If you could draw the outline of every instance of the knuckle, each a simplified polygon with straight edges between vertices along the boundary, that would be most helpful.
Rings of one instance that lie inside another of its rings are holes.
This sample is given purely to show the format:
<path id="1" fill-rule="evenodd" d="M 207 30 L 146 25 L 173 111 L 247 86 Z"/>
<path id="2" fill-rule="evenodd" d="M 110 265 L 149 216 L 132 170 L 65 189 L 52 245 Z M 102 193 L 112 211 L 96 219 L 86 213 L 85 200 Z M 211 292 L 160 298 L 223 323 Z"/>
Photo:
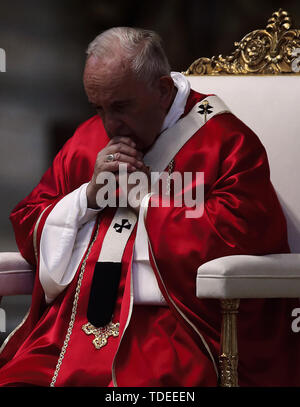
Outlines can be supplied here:
<path id="1" fill-rule="evenodd" d="M 121 136 L 123 137 L 120 137 L 120 141 L 125 142 L 123 143 L 128 143 L 130 140 L 130 138 L 125 136 Z"/>
<path id="2" fill-rule="evenodd" d="M 120 143 L 118 149 L 119 152 L 124 153 L 125 152 L 124 145 Z"/>

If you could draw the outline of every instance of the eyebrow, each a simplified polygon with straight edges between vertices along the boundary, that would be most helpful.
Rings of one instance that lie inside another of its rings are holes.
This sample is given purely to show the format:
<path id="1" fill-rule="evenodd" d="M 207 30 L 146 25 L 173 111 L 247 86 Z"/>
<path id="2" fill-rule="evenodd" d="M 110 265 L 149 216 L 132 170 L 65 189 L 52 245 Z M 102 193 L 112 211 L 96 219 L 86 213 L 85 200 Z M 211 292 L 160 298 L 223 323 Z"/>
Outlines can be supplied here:
<path id="1" fill-rule="evenodd" d="M 112 106 L 119 105 L 127 105 L 131 103 L 131 99 L 126 99 L 122 100 L 117 100 L 112 103 Z"/>
<path id="2" fill-rule="evenodd" d="M 127 105 L 131 103 L 133 101 L 130 99 L 126 99 L 122 100 L 118 100 L 114 101 L 111 105 L 113 106 L 120 105 Z M 89 102 L 89 103 L 92 107 L 97 109 L 98 108 L 100 107 L 96 104 L 92 102 Z"/>

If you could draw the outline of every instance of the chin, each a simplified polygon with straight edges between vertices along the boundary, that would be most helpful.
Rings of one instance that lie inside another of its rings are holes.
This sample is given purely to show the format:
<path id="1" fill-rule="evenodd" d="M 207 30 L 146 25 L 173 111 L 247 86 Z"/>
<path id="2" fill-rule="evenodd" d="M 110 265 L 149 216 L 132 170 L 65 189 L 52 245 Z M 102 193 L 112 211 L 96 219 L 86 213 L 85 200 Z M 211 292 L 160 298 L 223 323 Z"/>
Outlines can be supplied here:
<path id="1" fill-rule="evenodd" d="M 145 154 L 151 147 L 155 141 L 156 140 L 156 136 L 152 141 L 146 140 L 141 140 L 133 139 L 136 144 L 136 147 L 137 149 Z"/>
<path id="2" fill-rule="evenodd" d="M 136 149 L 140 151 L 144 151 L 145 149 L 146 148 L 147 148 L 143 142 L 139 140 L 135 139 L 137 138 L 132 138 L 132 139 L 136 144 Z"/>

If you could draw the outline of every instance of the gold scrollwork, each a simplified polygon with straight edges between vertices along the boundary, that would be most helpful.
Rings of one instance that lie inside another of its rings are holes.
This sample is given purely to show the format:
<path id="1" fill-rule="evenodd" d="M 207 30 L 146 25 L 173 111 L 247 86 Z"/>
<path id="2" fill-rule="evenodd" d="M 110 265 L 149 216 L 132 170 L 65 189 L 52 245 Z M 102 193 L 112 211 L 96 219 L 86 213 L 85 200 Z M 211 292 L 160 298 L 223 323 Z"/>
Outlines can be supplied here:
<path id="1" fill-rule="evenodd" d="M 240 41 L 234 43 L 235 49 L 229 56 L 224 56 L 220 55 L 209 58 L 202 57 L 196 60 L 188 69 L 185 73 L 187 75 L 203 75 L 264 74 L 300 74 L 299 70 L 295 71 L 292 67 L 292 63 L 295 58 L 294 50 L 300 47 L 300 29 L 291 29 L 291 19 L 286 11 L 281 9 L 273 13 L 268 22 L 266 28 L 253 31 L 248 34 Z"/>

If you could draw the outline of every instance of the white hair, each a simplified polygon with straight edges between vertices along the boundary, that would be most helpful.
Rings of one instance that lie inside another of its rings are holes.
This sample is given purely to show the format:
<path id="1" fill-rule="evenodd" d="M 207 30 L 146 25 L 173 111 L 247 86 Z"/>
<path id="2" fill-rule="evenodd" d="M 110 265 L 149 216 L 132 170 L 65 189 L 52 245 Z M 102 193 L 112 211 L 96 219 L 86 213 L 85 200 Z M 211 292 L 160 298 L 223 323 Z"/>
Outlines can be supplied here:
<path id="1" fill-rule="evenodd" d="M 166 55 L 162 46 L 162 41 L 158 34 L 152 31 L 143 29 L 126 27 L 114 27 L 103 32 L 94 39 L 89 45 L 86 52 L 88 56 L 94 55 L 99 58 L 114 57 L 119 50 L 114 44 L 118 44 L 124 52 L 124 56 L 128 60 L 130 69 L 141 79 L 149 83 L 164 75 L 170 75 L 170 66 Z"/>

